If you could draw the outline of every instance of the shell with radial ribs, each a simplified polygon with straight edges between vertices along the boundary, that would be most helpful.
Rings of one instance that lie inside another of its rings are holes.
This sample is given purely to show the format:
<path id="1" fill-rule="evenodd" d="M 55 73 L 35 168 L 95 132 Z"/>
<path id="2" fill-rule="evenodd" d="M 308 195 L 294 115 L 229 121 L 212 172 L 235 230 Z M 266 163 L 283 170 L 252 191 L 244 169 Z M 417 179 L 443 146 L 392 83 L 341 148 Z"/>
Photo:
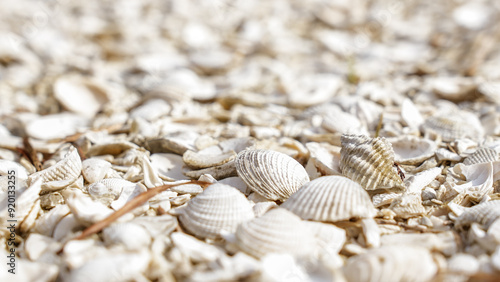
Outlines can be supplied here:
<path id="1" fill-rule="evenodd" d="M 499 160 L 499 155 L 497 151 L 493 149 L 486 147 L 483 147 L 479 148 L 473 153 L 466 158 L 463 163 L 466 165 L 470 165 L 479 163 L 492 162 Z"/>
<path id="2" fill-rule="evenodd" d="M 250 203 L 243 194 L 234 187 L 219 183 L 211 185 L 203 192 L 188 202 L 187 206 L 180 215 L 179 219 L 183 227 L 190 233 L 198 237 L 203 238 L 215 239 L 220 235 L 221 231 L 232 233 L 236 231 L 237 226 L 241 223 L 251 219 L 255 216 Z"/>
<path id="3" fill-rule="evenodd" d="M 259 258 L 270 253 L 289 253 L 299 256 L 309 253 L 315 247 L 315 239 L 314 235 L 304 224 L 301 219 L 292 213 L 282 208 L 276 208 L 269 211 L 260 217 L 245 222 L 239 225 L 236 232 L 236 243 L 241 250 L 255 257 Z"/>
<path id="4" fill-rule="evenodd" d="M 449 142 L 463 138 L 470 138 L 476 140 L 481 138 L 484 134 L 484 130 L 479 120 L 475 114 L 464 111 L 456 111 L 452 113 L 445 113 L 429 117 L 421 126 L 422 130 L 426 133 L 436 134 L 440 136 L 444 142 Z"/>
<path id="5" fill-rule="evenodd" d="M 345 134 L 341 136 L 341 145 L 342 143 L 340 166 L 343 175 L 358 183 L 366 190 L 375 190 L 381 188 L 394 188 L 405 189 L 404 184 L 398 173 L 394 163 L 394 153 L 391 144 L 384 138 L 372 138 L 362 135 Z"/>
<path id="6" fill-rule="evenodd" d="M 343 271 L 348 281 L 355 281 L 359 282 L 368 281 L 431 281 L 437 272 L 438 268 L 429 250 L 415 245 L 391 245 L 369 250 L 365 253 L 349 258 L 344 266 Z"/>
<path id="7" fill-rule="evenodd" d="M 291 211 L 300 217 L 305 220 L 310 220 L 330 222 L 334 222 L 356 218 L 371 218 L 375 216 L 377 212 L 373 205 L 367 192 L 357 183 L 343 176 L 324 176 L 307 183 L 289 198 L 282 206 L 282 207 Z"/>
<path id="8" fill-rule="evenodd" d="M 483 228 L 488 229 L 491 224 L 500 217 L 500 200 L 496 200 L 479 204 L 472 207 L 463 212 L 456 220 L 455 224 L 455 228 L 459 230 L 463 229 L 473 223 L 477 223 L 483 226 Z"/>
<path id="9" fill-rule="evenodd" d="M 275 201 L 276 200 L 285 201 L 305 183 L 309 181 L 309 177 L 306 171 L 302 165 L 294 159 L 285 154 L 276 151 L 266 150 L 245 150 L 238 154 L 235 161 L 237 173 L 248 186 L 252 190 L 269 200 Z"/>
<path id="10" fill-rule="evenodd" d="M 66 154 L 63 159 L 62 159 L 52 166 L 41 171 L 34 173 L 28 177 L 27 185 L 30 185 L 36 181 L 37 179 L 42 178 L 44 183 L 57 181 L 64 182 L 68 185 L 74 182 L 79 176 L 81 172 L 82 168 L 82 163 L 80 157 L 76 148 L 71 146 Z M 62 184 L 59 186 L 63 186 Z"/>

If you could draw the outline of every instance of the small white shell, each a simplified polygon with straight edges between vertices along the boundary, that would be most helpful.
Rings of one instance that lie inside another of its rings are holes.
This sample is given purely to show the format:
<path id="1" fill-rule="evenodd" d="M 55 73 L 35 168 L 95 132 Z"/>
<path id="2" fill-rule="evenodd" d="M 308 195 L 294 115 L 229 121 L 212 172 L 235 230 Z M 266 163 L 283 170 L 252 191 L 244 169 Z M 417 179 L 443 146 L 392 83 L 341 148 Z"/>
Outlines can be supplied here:
<path id="1" fill-rule="evenodd" d="M 208 238 L 213 239 L 218 237 L 222 231 L 231 233 L 235 232 L 238 225 L 243 222 L 252 219 L 254 215 L 251 205 L 243 194 L 235 188 L 224 184 L 217 183 L 209 186 L 205 191 L 189 201 L 187 206 L 180 215 L 179 219 L 184 228 L 190 233 L 201 238 Z"/>
<path id="2" fill-rule="evenodd" d="M 366 253 L 355 256 L 348 259 L 343 269 L 344 274 L 348 281 L 354 281 L 358 282 L 369 281 L 430 281 L 435 275 L 438 269 L 429 250 L 417 246 L 405 245 L 396 245 L 394 246 L 383 246 L 379 248 L 370 250 Z"/>
<path id="3" fill-rule="evenodd" d="M 437 148 L 437 144 L 434 142 L 427 139 L 418 138 L 413 136 L 404 136 L 399 138 L 388 138 L 387 141 L 390 142 L 394 151 L 395 158 L 395 162 L 402 164 L 417 165 L 421 163 L 427 159 L 433 156 L 435 151 Z"/>
<path id="4" fill-rule="evenodd" d="M 123 188 L 127 186 L 135 186 L 136 184 L 132 182 L 123 179 L 117 178 L 112 178 L 108 179 L 104 179 L 92 184 L 87 187 L 87 191 L 93 199 L 110 198 L 111 200 L 115 200 L 119 197 L 122 192 Z"/>
<path id="5" fill-rule="evenodd" d="M 40 178 L 42 179 L 44 183 L 58 181 L 62 181 L 68 185 L 76 181 L 80 174 L 82 169 L 82 163 L 80 157 L 76 148 L 71 146 L 68 152 L 63 159 L 58 162 L 54 165 L 48 168 L 38 172 L 34 173 L 28 177 L 27 185 L 31 185 L 35 181 Z M 64 188 L 64 184 L 60 184 L 61 188 Z"/>
<path id="6" fill-rule="evenodd" d="M 455 111 L 452 113 L 445 113 L 430 117 L 424 122 L 421 127 L 424 132 L 441 136 L 442 140 L 446 142 L 450 142 L 462 138 L 481 139 L 484 133 L 484 130 L 477 116 L 472 113 L 464 111 Z"/>
<path id="7" fill-rule="evenodd" d="M 208 154 L 197 153 L 191 150 L 187 150 L 183 155 L 183 160 L 190 168 L 197 169 L 201 169 L 210 167 L 217 166 L 224 164 L 236 158 L 236 153 L 232 150 L 226 153 L 214 155 Z"/>
<path id="8" fill-rule="evenodd" d="M 291 253 L 299 256 L 307 254 L 314 246 L 314 235 L 308 230 L 299 217 L 284 209 L 280 208 L 276 208 L 269 211 L 262 216 L 243 223 L 238 226 L 236 233 L 236 242 L 240 249 L 249 254 L 256 257 L 261 257 L 269 253 Z"/>
<path id="9" fill-rule="evenodd" d="M 303 166 L 295 160 L 287 155 L 276 151 L 264 150 L 246 150 L 239 153 L 235 161 L 237 173 L 243 180 L 249 188 L 270 200 L 278 200 L 285 201 L 292 194 L 296 191 L 305 183 L 309 181 L 309 177 Z"/>
<path id="10" fill-rule="evenodd" d="M 500 201 L 498 200 L 496 201 L 491 201 L 479 204 L 470 208 L 465 211 L 459 216 L 455 222 L 455 228 L 459 229 L 463 229 L 473 223 L 477 223 L 482 224 L 483 228 L 488 229 L 491 224 L 498 218 L 500 217 Z"/>
<path id="11" fill-rule="evenodd" d="M 82 173 L 86 181 L 90 183 L 94 183 L 104 179 L 112 165 L 107 161 L 97 158 L 90 158 L 82 161 Z"/>
<path id="12" fill-rule="evenodd" d="M 316 179 L 306 184 L 289 198 L 282 206 L 282 207 L 291 211 L 303 219 L 319 221 L 334 222 L 356 218 L 370 218 L 375 216 L 377 212 L 373 205 L 367 192 L 357 183 L 343 176 L 325 176 Z"/>
<path id="13" fill-rule="evenodd" d="M 384 138 L 372 138 L 362 135 L 343 134 L 341 138 L 342 145 L 340 167 L 342 171 L 343 175 L 359 183 L 365 190 L 374 190 L 380 188 L 395 188 L 404 189 L 404 184 L 401 178 L 400 178 L 394 165 L 394 153 L 391 144 Z"/>

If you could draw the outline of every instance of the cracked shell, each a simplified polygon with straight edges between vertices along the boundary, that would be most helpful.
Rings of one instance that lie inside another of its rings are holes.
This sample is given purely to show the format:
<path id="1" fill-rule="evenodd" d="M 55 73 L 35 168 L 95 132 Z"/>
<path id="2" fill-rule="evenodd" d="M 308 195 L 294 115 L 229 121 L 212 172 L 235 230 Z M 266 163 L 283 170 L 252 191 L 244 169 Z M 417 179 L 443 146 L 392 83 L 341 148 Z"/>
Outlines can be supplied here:
<path id="1" fill-rule="evenodd" d="M 459 229 L 464 229 L 465 226 L 468 226 L 473 223 L 478 223 L 482 225 L 487 230 L 493 222 L 500 217 L 500 201 L 496 200 L 497 201 L 491 201 L 479 204 L 468 209 L 461 214 L 457 219 L 455 223 L 455 228 Z"/>
<path id="2" fill-rule="evenodd" d="M 188 202 L 187 206 L 180 215 L 179 219 L 183 227 L 190 233 L 198 237 L 203 238 L 216 239 L 222 231 L 234 233 L 239 224 L 253 218 L 254 214 L 251 205 L 243 194 L 234 187 L 219 183 L 211 185 L 203 192 Z"/>
<path id="3" fill-rule="evenodd" d="M 309 181 L 309 177 L 304 167 L 294 159 L 285 154 L 276 151 L 266 150 L 245 150 L 238 154 L 235 161 L 237 173 L 247 185 L 252 190 L 269 200 L 275 201 L 276 200 L 285 201 L 305 183 Z"/>
<path id="4" fill-rule="evenodd" d="M 315 242 L 314 234 L 305 226 L 301 219 L 292 213 L 282 208 L 276 208 L 269 211 L 262 216 L 243 223 L 237 229 L 236 234 L 236 242 L 240 249 L 253 256 L 259 258 L 270 253 L 291 253 L 298 256 L 304 255 L 310 251 L 314 246 Z"/>
<path id="5" fill-rule="evenodd" d="M 305 220 L 310 220 L 330 222 L 334 222 L 356 218 L 371 218 L 375 216 L 377 212 L 373 205 L 367 192 L 357 183 L 343 176 L 324 176 L 307 183 L 289 198 L 282 206 L 282 207 L 291 211 L 300 217 Z"/>
<path id="6" fill-rule="evenodd" d="M 473 153 L 464 160 L 464 165 L 471 165 L 480 163 L 493 162 L 499 160 L 499 156 L 497 151 L 493 149 L 486 147 L 482 147 L 480 148 L 479 148 Z"/>
<path id="7" fill-rule="evenodd" d="M 405 187 L 394 166 L 394 152 L 390 143 L 384 138 L 372 138 L 362 135 L 345 134 L 341 136 L 341 145 L 342 143 L 340 166 L 343 175 L 360 184 L 366 190 L 375 190 L 381 188 L 395 188 L 404 189 Z"/>

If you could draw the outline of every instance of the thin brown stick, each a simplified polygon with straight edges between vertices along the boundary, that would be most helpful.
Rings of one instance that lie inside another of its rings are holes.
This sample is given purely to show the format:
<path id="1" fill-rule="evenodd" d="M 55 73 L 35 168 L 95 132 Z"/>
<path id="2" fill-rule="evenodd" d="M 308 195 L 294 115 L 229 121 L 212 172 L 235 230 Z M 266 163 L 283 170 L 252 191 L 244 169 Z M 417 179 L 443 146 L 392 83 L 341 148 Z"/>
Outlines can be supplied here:
<path id="1" fill-rule="evenodd" d="M 95 223 L 87 228 L 78 236 L 71 240 L 80 240 L 84 239 L 89 236 L 97 233 L 108 226 L 122 216 L 140 206 L 158 194 L 170 188 L 182 185 L 191 184 L 195 184 L 199 185 L 203 187 L 209 186 L 211 183 L 196 180 L 192 180 L 187 182 L 174 184 L 167 184 L 150 189 L 147 191 L 140 194 L 136 197 L 127 203 L 121 208 L 106 218 L 100 221 Z M 58 252 L 58 254 L 63 253 L 64 245 Z"/>

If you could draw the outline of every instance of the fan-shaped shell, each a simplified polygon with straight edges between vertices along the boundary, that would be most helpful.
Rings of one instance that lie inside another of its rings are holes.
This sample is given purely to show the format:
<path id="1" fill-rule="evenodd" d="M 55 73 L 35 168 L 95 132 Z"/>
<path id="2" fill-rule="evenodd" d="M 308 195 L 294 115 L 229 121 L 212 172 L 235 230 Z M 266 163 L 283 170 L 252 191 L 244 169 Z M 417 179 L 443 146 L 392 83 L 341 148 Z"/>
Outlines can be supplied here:
<path id="1" fill-rule="evenodd" d="M 237 229 L 236 234 L 236 242 L 240 249 L 249 254 L 256 257 L 261 257 L 269 253 L 291 253 L 295 255 L 303 255 L 309 252 L 314 246 L 314 234 L 306 228 L 301 219 L 292 213 L 282 208 L 276 208 L 269 211 L 262 216 L 243 223 Z"/>
<path id="2" fill-rule="evenodd" d="M 454 226 L 458 229 L 461 229 L 473 223 L 478 223 L 482 225 L 486 229 L 498 218 L 500 217 L 500 200 L 491 201 L 479 204 L 468 209 L 461 214 L 457 219 Z"/>
<path id="3" fill-rule="evenodd" d="M 34 173 L 28 177 L 28 185 L 30 185 L 36 181 L 37 179 L 42 178 L 44 183 L 48 182 L 66 180 L 68 185 L 72 183 L 77 179 L 81 172 L 82 168 L 82 163 L 80 157 L 76 148 L 71 146 L 68 152 L 63 159 L 58 162 L 54 165 L 48 168 L 38 172 Z"/>
<path id="4" fill-rule="evenodd" d="M 279 152 L 268 150 L 246 150 L 239 153 L 235 161 L 237 173 L 247 185 L 251 189 L 257 193 L 270 200 L 278 200 L 285 201 L 289 196 L 295 192 L 305 183 L 309 181 L 309 177 L 303 166 L 295 160 L 287 155 Z"/>
<path id="5" fill-rule="evenodd" d="M 348 281 L 354 281 L 358 282 L 369 281 L 429 281 L 434 277 L 437 272 L 438 268 L 434 261 L 430 252 L 426 249 L 421 247 L 409 245 L 394 245 L 390 246 L 383 246 L 379 248 L 370 250 L 365 253 L 349 258 L 346 263 L 343 269 L 345 275 Z"/>
<path id="6" fill-rule="evenodd" d="M 190 233 L 202 238 L 208 238 L 213 239 L 218 237 L 223 230 L 231 233 L 235 232 L 238 225 L 243 222 L 253 218 L 254 214 L 251 205 L 243 194 L 235 188 L 221 183 L 217 183 L 208 187 L 205 191 L 189 201 L 187 206 L 180 216 L 179 219 L 184 228 Z"/>
<path id="7" fill-rule="evenodd" d="M 470 165 L 480 163 L 491 162 L 496 161 L 499 159 L 499 155 L 497 151 L 493 149 L 486 147 L 482 147 L 480 148 L 479 148 L 473 153 L 465 159 L 463 163 L 466 165 Z"/>
<path id="8" fill-rule="evenodd" d="M 394 153 L 391 144 L 384 138 L 372 138 L 362 135 L 343 134 L 341 138 L 342 147 L 341 152 L 340 169 L 344 175 L 360 184 L 365 190 L 374 190 L 380 188 L 397 188 L 404 189 L 404 183 L 398 174 L 394 164 Z"/>
<path id="9" fill-rule="evenodd" d="M 443 141 L 448 142 L 454 141 L 455 139 L 466 138 L 477 139 L 482 137 L 484 133 L 484 130 L 478 118 L 473 113 L 462 111 L 458 111 L 451 113 L 442 114 L 430 117 L 426 120 L 422 126 L 422 130 L 426 133 L 431 133 L 440 135 Z"/>
<path id="10" fill-rule="evenodd" d="M 357 183 L 343 176 L 324 176 L 307 183 L 289 198 L 282 206 L 282 207 L 291 211 L 303 219 L 319 221 L 334 222 L 356 218 L 367 218 L 374 217 L 377 212 L 373 205 L 367 192 Z"/>

